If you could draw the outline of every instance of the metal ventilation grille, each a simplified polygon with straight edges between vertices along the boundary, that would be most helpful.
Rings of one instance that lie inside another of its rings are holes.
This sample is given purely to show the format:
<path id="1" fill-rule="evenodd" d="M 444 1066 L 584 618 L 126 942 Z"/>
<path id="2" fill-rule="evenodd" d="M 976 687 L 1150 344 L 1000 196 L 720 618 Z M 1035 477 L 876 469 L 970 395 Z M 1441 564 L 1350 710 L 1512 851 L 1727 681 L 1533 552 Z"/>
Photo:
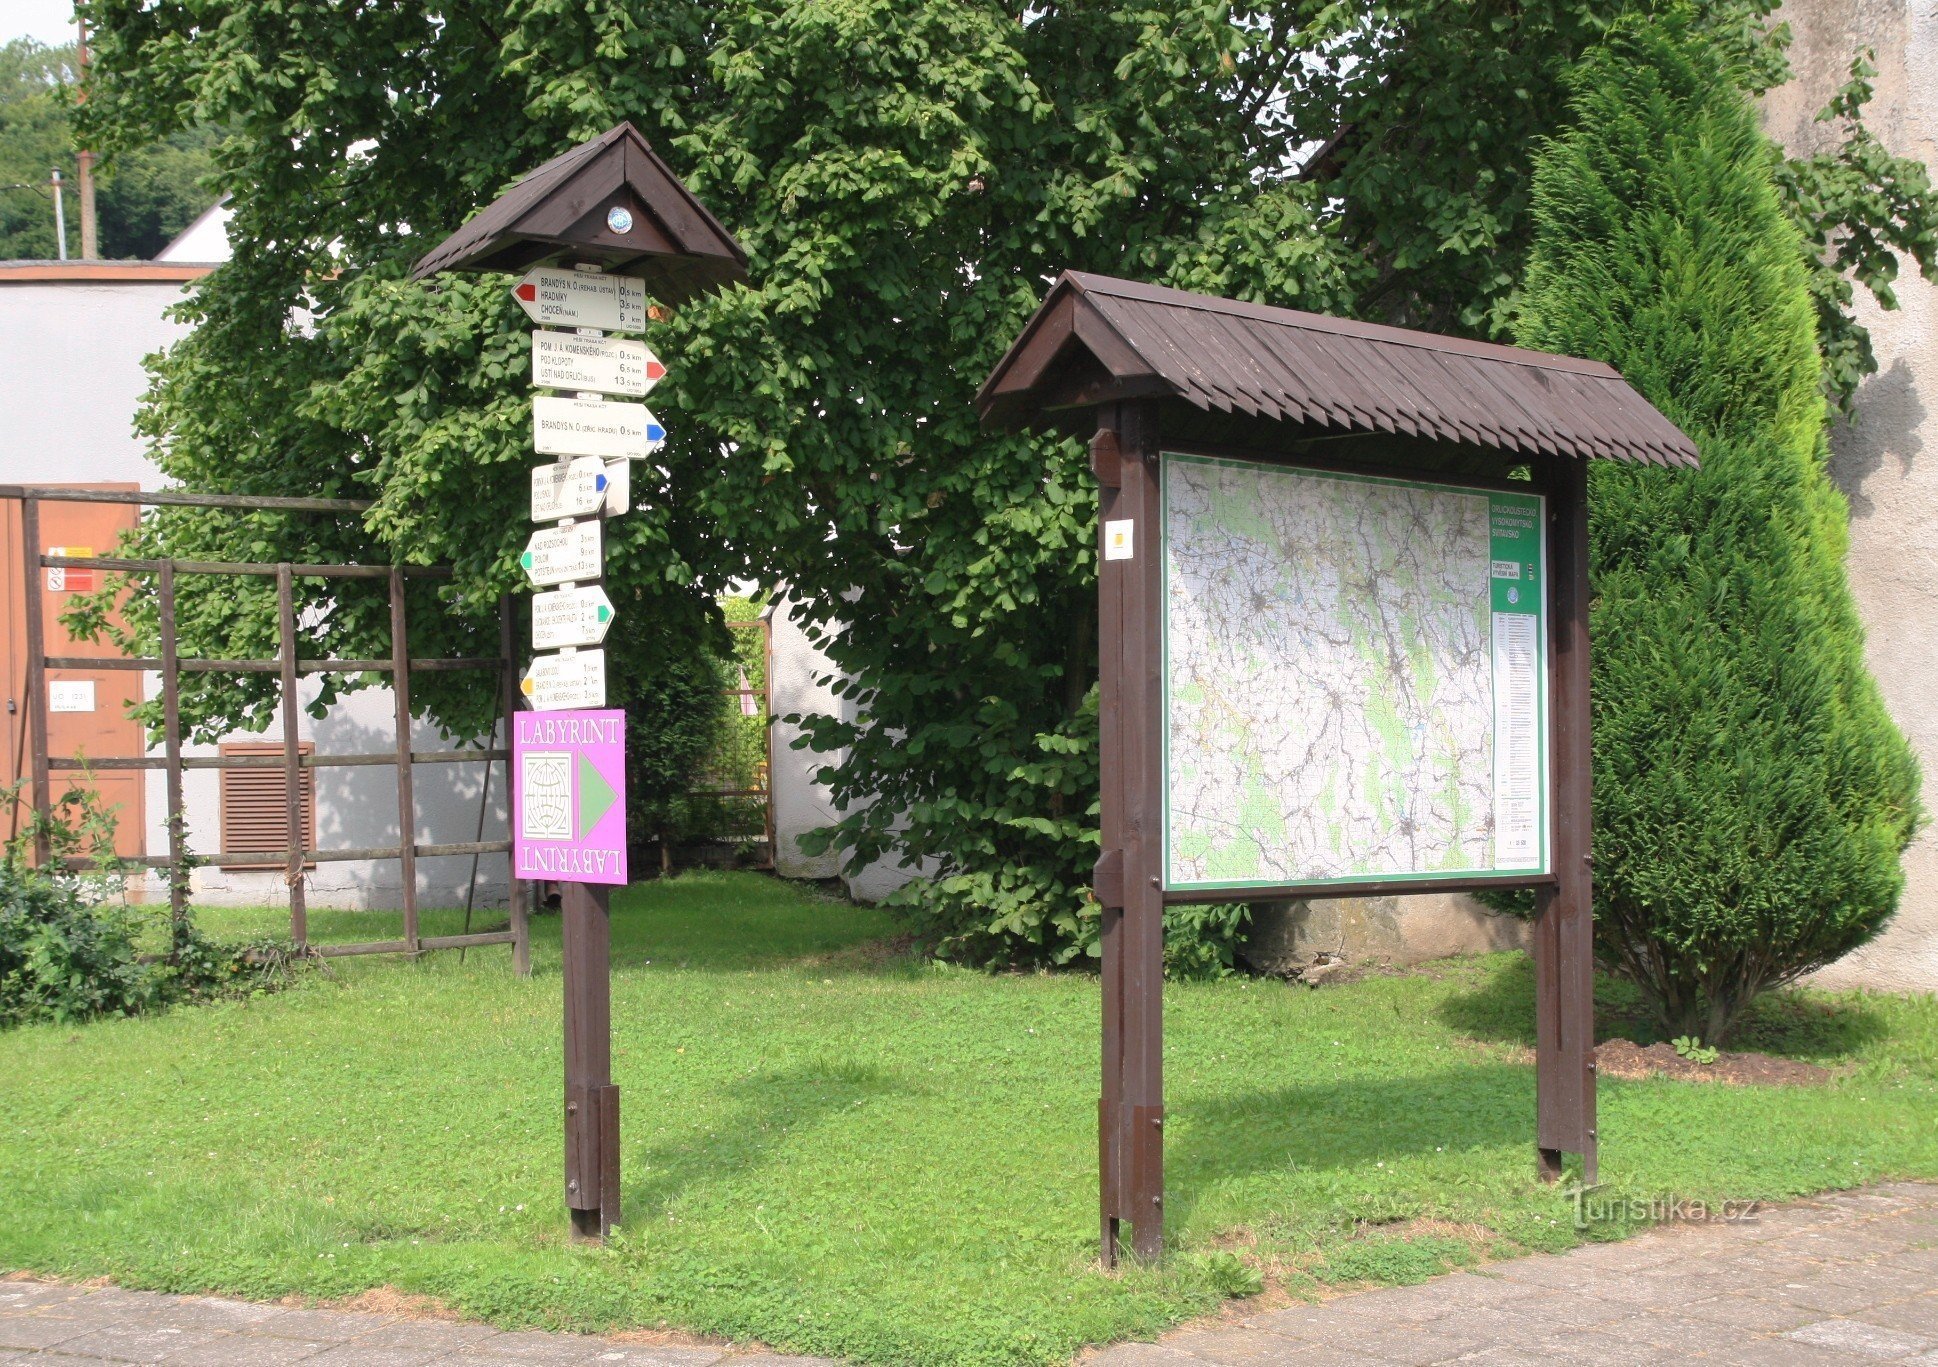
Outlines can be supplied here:
<path id="1" fill-rule="evenodd" d="M 276 853 L 288 851 L 285 774 L 280 766 L 224 769 L 220 774 L 221 850 L 232 853 Z M 299 796 L 302 844 L 305 851 L 315 849 L 314 770 L 305 768 L 299 778 Z M 222 743 L 220 753 L 225 756 L 265 756 L 280 760 L 285 750 L 279 743 Z M 304 741 L 299 748 L 302 755 L 313 753 L 313 744 Z M 232 868 L 263 868 L 259 865 L 226 865 Z"/>

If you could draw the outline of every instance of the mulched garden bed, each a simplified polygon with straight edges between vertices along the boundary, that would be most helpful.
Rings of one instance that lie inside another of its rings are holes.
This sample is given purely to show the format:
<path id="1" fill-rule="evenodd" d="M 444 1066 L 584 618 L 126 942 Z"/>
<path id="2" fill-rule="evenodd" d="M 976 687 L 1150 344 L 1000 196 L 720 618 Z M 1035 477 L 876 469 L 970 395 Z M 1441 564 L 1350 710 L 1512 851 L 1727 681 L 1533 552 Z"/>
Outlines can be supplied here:
<path id="1" fill-rule="evenodd" d="M 1607 1078 L 1635 1079 L 1655 1076 L 1743 1085 L 1805 1086 L 1826 1084 L 1835 1076 L 1831 1070 L 1814 1064 L 1755 1052 L 1722 1052 L 1714 1063 L 1702 1064 L 1680 1056 L 1670 1044 L 1659 1042 L 1645 1047 L 1628 1040 L 1619 1039 L 1602 1042 L 1596 1049 L 1598 1075 Z"/>

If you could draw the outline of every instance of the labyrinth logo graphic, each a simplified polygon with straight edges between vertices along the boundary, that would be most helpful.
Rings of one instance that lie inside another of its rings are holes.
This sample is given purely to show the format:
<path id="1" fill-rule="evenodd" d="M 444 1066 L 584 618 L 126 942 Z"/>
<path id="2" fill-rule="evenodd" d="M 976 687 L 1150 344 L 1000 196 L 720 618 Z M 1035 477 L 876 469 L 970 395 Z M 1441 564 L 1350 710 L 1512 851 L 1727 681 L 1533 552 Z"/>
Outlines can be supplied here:
<path id="1" fill-rule="evenodd" d="M 565 840 L 573 838 L 571 776 L 572 752 L 528 752 L 524 757 L 524 784 L 521 807 L 521 834 L 525 839 L 548 840 Z"/>

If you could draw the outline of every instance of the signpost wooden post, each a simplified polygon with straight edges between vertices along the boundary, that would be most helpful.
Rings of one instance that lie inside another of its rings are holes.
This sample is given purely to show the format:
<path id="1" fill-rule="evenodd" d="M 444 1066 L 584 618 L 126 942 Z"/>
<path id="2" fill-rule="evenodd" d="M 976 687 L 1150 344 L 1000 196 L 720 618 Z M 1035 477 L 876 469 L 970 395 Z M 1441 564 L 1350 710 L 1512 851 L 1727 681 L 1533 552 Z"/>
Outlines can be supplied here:
<path id="1" fill-rule="evenodd" d="M 602 643 L 617 613 L 603 586 L 605 542 L 600 523 L 630 507 L 628 461 L 647 458 L 668 440 L 666 430 L 640 400 L 667 374 L 644 341 L 603 335 L 645 330 L 651 297 L 669 306 L 746 279 L 746 255 L 628 123 L 535 169 L 417 264 L 414 279 L 452 270 L 521 272 L 511 297 L 541 329 L 533 335 L 533 384 L 565 392 L 534 397 L 534 451 L 559 459 L 531 473 L 531 516 L 542 525 L 530 538 L 521 562 L 533 585 L 552 589 L 533 600 L 533 645 L 541 651 L 521 680 L 527 708 L 509 718 L 514 755 L 514 868 L 572 871 L 562 880 L 565 1192 L 574 1238 L 601 1241 L 620 1218 L 620 1095 L 610 1071 L 610 885 L 624 882 L 623 713 L 606 711 L 608 666 Z"/>
<path id="2" fill-rule="evenodd" d="M 1087 436 L 1099 492 L 1100 851 L 1093 884 L 1102 915 L 1102 1080 L 1099 1109 L 1101 1255 L 1115 1266 L 1126 1221 L 1135 1255 L 1153 1259 L 1163 1251 L 1162 925 L 1165 906 L 1185 903 L 1525 888 L 1537 895 L 1537 1172 L 1551 1181 L 1574 1152 L 1591 1184 L 1597 1169 L 1593 1047 L 1586 461 L 1597 458 L 1693 469 L 1696 447 L 1605 365 L 1068 272 L 990 375 L 976 401 L 985 422 Z M 1246 708 L 1271 708 L 1241 756 L 1226 737 Z M 1467 691 L 1455 697 L 1433 691 L 1455 675 Z M 1413 709 L 1411 725 L 1393 713 L 1394 696 Z M 1329 782 L 1355 763 L 1360 784 Z"/>

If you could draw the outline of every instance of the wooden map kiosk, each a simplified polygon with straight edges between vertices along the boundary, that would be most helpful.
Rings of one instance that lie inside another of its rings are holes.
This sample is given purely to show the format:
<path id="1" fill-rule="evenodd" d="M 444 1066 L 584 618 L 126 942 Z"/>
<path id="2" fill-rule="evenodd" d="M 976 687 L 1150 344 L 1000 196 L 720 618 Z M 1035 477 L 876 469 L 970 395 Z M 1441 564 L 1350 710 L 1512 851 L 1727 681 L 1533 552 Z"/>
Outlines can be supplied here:
<path id="1" fill-rule="evenodd" d="M 1606 365 L 1070 272 L 1060 277 L 976 399 L 984 422 L 1087 437 L 1100 495 L 1099 639 L 1102 837 L 1094 890 L 1102 909 L 1103 1044 L 1100 1197 L 1103 1260 L 1114 1265 L 1124 1222 L 1140 1258 L 1161 1253 L 1164 1197 L 1161 991 L 1164 907 L 1171 904 L 1531 888 L 1537 896 L 1537 1143 L 1540 1175 L 1557 1178 L 1564 1153 L 1580 1153 L 1590 1183 L 1596 1168 L 1591 912 L 1587 460 L 1695 468 L 1696 447 Z"/>
<path id="2" fill-rule="evenodd" d="M 529 618 L 536 655 L 522 682 L 523 709 L 506 718 L 513 752 L 513 876 L 560 882 L 563 942 L 565 1191 L 574 1238 L 601 1241 L 620 1217 L 620 1107 L 610 1063 L 609 886 L 626 882 L 622 713 L 605 710 L 607 677 L 603 641 L 617 610 L 603 592 L 604 521 L 628 511 L 629 461 L 649 459 L 668 434 L 642 402 L 667 369 L 642 341 L 606 334 L 644 331 L 651 299 L 668 306 L 746 279 L 746 254 L 627 122 L 530 172 L 416 265 L 414 280 L 449 271 L 525 272 L 511 287 L 513 297 L 534 323 L 532 383 L 555 393 L 534 398 L 534 450 L 557 460 L 531 471 L 532 536 L 521 562 L 532 584 L 550 590 L 534 597 Z"/>

